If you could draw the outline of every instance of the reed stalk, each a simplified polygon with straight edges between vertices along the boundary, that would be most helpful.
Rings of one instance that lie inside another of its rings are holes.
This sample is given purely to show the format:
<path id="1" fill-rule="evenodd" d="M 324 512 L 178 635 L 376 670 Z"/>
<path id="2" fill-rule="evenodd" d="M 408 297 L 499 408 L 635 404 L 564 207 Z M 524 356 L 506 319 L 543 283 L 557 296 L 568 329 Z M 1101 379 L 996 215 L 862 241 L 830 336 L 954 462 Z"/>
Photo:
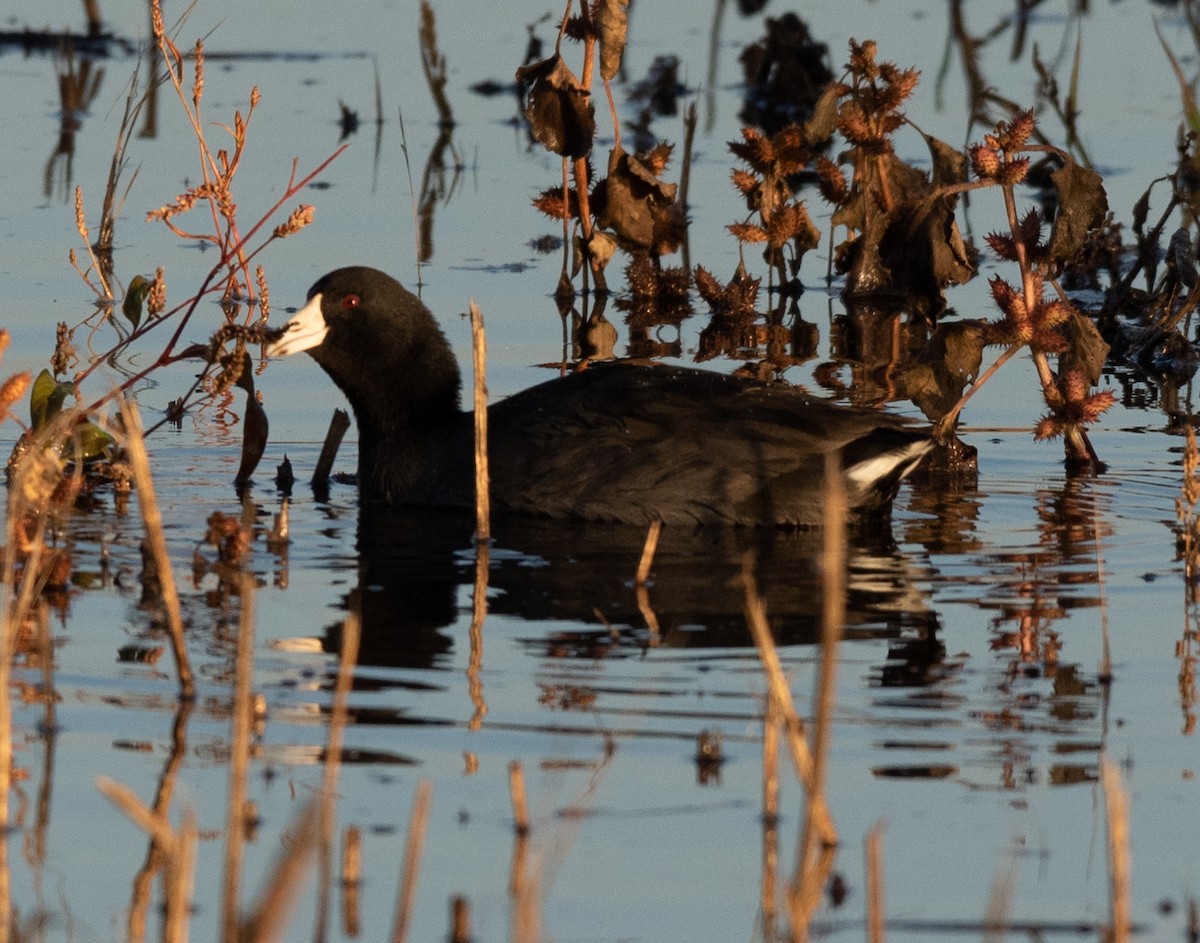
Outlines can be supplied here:
<path id="1" fill-rule="evenodd" d="M 477 520 L 476 542 L 485 543 L 490 539 L 490 496 L 489 485 L 487 407 L 488 395 L 486 372 L 486 339 L 483 313 L 473 298 L 469 307 L 472 332 L 474 421 L 476 514 Z"/>
<path id="2" fill-rule="evenodd" d="M 867 833 L 864 844 L 866 879 L 866 909 L 867 939 L 868 943 L 884 943 L 884 898 L 882 852 L 882 823 L 877 823 Z"/>
<path id="3" fill-rule="evenodd" d="M 187 652 L 178 593 L 164 534 L 161 514 L 154 489 L 142 432 L 140 416 L 135 404 L 121 396 L 119 405 L 127 436 L 126 446 L 133 473 L 146 536 L 161 582 L 163 602 L 179 685 L 181 699 L 190 700 L 195 697 L 195 684 Z"/>
<path id="4" fill-rule="evenodd" d="M 312 476 L 311 487 L 318 492 L 327 490 L 334 462 L 344 436 L 351 424 L 347 411 L 337 408 L 333 414 Z"/>
<path id="5" fill-rule="evenodd" d="M 245 827 L 246 786 L 253 717 L 253 702 L 252 693 L 255 631 L 255 582 L 252 574 L 243 572 L 241 580 L 241 609 L 236 651 L 234 685 L 230 723 L 230 742 L 229 789 L 226 813 L 226 838 L 222 896 L 222 922 L 226 940 L 235 939 L 240 917 L 240 895 Z"/>
<path id="6" fill-rule="evenodd" d="M 359 615 L 351 611 L 343 621 L 338 668 L 332 701 L 325 754 L 320 807 L 320 843 L 318 859 L 319 880 L 317 925 L 319 938 L 324 938 L 328 922 L 329 896 L 332 886 L 332 864 L 336 824 L 336 799 L 344 741 L 345 728 L 348 720 L 348 700 L 360 646 L 361 624 Z"/>
<path id="7" fill-rule="evenodd" d="M 284 939 L 285 922 L 292 912 L 292 904 L 299 892 L 304 873 L 319 840 L 319 811 L 314 802 L 309 802 L 297 814 L 294 827 L 288 832 L 288 840 L 283 847 L 250 913 L 242 925 L 236 940 L 240 943 L 273 943 Z"/>
<path id="8" fill-rule="evenodd" d="M 396 913 L 391 938 L 392 943 L 405 943 L 412 917 L 431 800 L 432 786 L 430 780 L 423 780 L 417 785 L 410 817 L 404 865 L 400 879 Z"/>
<path id="9" fill-rule="evenodd" d="M 1111 943 L 1127 943 L 1131 936 L 1129 827 L 1128 814 L 1128 799 L 1118 767 L 1110 760 L 1106 758 L 1101 761 L 1101 777 L 1106 809 L 1108 841 L 1111 927 L 1108 938 Z"/>
<path id="10" fill-rule="evenodd" d="M 770 632 L 764 601 L 759 596 L 748 557 L 743 566 L 742 579 L 745 595 L 745 607 L 747 624 L 757 647 L 768 688 L 768 696 L 774 700 L 786 734 L 786 739 L 798 778 L 805 788 L 811 790 L 814 784 L 814 760 L 804 733 L 804 727 L 795 708 L 787 680 L 783 672 L 777 650 Z M 833 846 L 837 841 L 837 832 L 823 796 L 815 796 L 811 812 L 816 832 L 822 843 Z"/>

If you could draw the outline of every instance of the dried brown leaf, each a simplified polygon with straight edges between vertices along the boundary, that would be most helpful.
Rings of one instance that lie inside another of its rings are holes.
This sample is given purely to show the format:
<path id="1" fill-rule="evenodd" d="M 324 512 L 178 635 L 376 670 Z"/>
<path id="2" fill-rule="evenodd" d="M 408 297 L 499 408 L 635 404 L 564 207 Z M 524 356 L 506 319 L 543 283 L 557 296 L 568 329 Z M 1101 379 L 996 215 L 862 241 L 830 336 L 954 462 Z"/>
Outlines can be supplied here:
<path id="1" fill-rule="evenodd" d="M 591 150 L 595 132 L 594 110 L 590 100 L 590 94 L 566 65 L 561 56 L 556 54 L 550 58 L 519 68 L 516 73 L 516 80 L 529 83 L 525 112 L 533 136 L 550 151 L 571 158 L 586 156 Z"/>
<path id="2" fill-rule="evenodd" d="M 597 14 L 597 23 L 601 46 L 600 61 L 600 72 L 603 79 L 610 80 L 618 74 L 627 37 L 627 8 L 630 0 L 601 0 Z"/>
<path id="3" fill-rule="evenodd" d="M 1108 211 L 1108 201 L 1101 176 L 1096 172 L 1069 160 L 1065 166 L 1050 175 L 1058 193 L 1060 208 L 1053 224 L 1048 247 L 1050 255 L 1061 264 L 1075 260 L 1086 243 L 1088 233 L 1102 224 Z"/>

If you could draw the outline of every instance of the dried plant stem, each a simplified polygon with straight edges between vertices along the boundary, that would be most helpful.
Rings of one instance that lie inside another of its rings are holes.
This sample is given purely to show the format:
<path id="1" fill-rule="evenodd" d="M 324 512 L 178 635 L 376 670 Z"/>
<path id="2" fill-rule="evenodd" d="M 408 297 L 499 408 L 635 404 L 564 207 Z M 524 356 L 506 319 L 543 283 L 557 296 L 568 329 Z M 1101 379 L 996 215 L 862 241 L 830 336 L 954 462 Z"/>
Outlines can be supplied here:
<path id="1" fill-rule="evenodd" d="M 301 878 L 319 839 L 319 813 L 314 803 L 309 803 L 298 812 L 295 825 L 289 832 L 289 840 L 283 848 L 251 913 L 243 924 L 237 939 L 241 943 L 259 943 L 281 940 L 291 908 L 291 904 L 300 890 Z"/>
<path id="2" fill-rule="evenodd" d="M 484 541 L 475 546 L 475 574 L 472 601 L 472 618 L 469 628 L 470 651 L 466 673 L 468 681 L 468 693 L 473 706 L 473 713 L 467 728 L 472 731 L 479 730 L 488 712 L 488 708 L 483 692 L 482 672 L 483 660 L 483 627 L 487 614 L 487 594 L 489 573 L 490 545 Z"/>
<path id="3" fill-rule="evenodd" d="M 475 449 L 475 479 L 477 523 L 476 540 L 481 543 L 490 540 L 490 503 L 488 457 L 487 403 L 488 397 L 486 370 L 486 340 L 483 313 L 473 298 L 469 306 L 472 334 Z"/>
<path id="4" fill-rule="evenodd" d="M 963 394 L 947 414 L 937 423 L 936 432 L 938 440 L 948 438 L 958 416 L 967 403 L 999 369 L 1022 349 L 1024 345 L 1014 345 L 1005 349 L 997 358 L 975 381 Z"/>
<path id="5" fill-rule="evenodd" d="M 246 783 L 249 760 L 253 708 L 252 687 L 253 677 L 255 625 L 255 582 L 252 573 L 243 573 L 241 580 L 241 611 L 236 653 L 234 685 L 230 723 L 231 731 L 229 786 L 226 814 L 226 840 L 222 900 L 222 922 L 226 939 L 235 939 L 240 917 L 240 895 L 245 826 Z"/>
<path id="6" fill-rule="evenodd" d="M 772 698 L 766 697 L 764 706 L 762 764 L 762 820 L 763 824 L 761 892 L 760 897 L 764 928 L 763 939 L 768 940 L 777 938 L 774 930 L 777 905 L 777 873 L 778 869 L 779 743 L 780 722 L 776 705 Z"/>
<path id="7" fill-rule="evenodd" d="M 430 780 L 422 780 L 415 791 L 413 807 L 410 816 L 404 866 L 401 877 L 394 925 L 391 937 L 392 943 L 402 943 L 406 940 L 413 910 L 421 860 L 428 819 L 432 788 Z"/>
<path id="8" fill-rule="evenodd" d="M 188 923 L 192 910 L 192 892 L 194 881 L 196 844 L 198 840 L 197 818 L 194 810 L 188 807 L 183 814 L 183 822 L 177 834 L 177 850 L 169 860 L 164 928 L 163 938 L 166 943 L 185 943 L 188 939 Z"/>
<path id="9" fill-rule="evenodd" d="M 527 803 L 527 798 L 522 766 L 519 761 L 513 760 L 509 766 L 510 796 L 513 810 L 515 831 L 520 835 L 527 834 L 530 830 L 530 824 Z"/>
<path id="10" fill-rule="evenodd" d="M 884 943 L 884 900 L 882 854 L 882 823 L 877 823 L 868 832 L 864 842 L 866 878 L 866 907 L 867 939 L 868 943 Z"/>
<path id="11" fill-rule="evenodd" d="M 791 695 L 767 621 L 765 605 L 758 593 L 748 557 L 743 566 L 742 579 L 745 590 L 745 606 L 747 623 L 758 650 L 768 687 L 768 697 L 773 699 L 787 734 L 787 740 L 797 775 L 803 785 L 811 791 L 814 784 L 814 761 L 804 734 L 803 724 L 796 711 Z M 813 796 L 812 816 L 817 835 L 822 843 L 831 846 L 837 843 L 837 832 L 822 795 Z"/>
<path id="12" fill-rule="evenodd" d="M 1012 907 L 1016 869 L 1016 861 L 1014 857 L 1002 871 L 998 872 L 992 884 L 985 914 L 985 924 L 984 943 L 1004 943 L 1006 927 Z"/>
<path id="13" fill-rule="evenodd" d="M 146 535 L 159 575 L 166 618 L 179 682 L 181 699 L 191 700 L 195 695 L 195 685 L 187 653 L 178 594 L 162 524 L 162 518 L 157 502 L 144 443 L 139 412 L 133 403 L 122 397 L 120 401 L 120 410 L 127 434 L 126 446 L 132 468 Z"/>
<path id="14" fill-rule="evenodd" d="M 191 912 L 191 896 L 194 873 L 194 857 L 197 838 L 196 815 L 190 810 L 185 813 L 183 823 L 178 831 L 173 830 L 164 812 L 146 807 L 129 788 L 102 776 L 97 778 L 97 789 L 138 826 L 151 835 L 152 839 L 163 851 L 166 862 L 164 940 L 168 943 L 184 943 L 187 939 L 187 921 Z"/>
<path id="15" fill-rule="evenodd" d="M 451 901 L 451 930 L 448 936 L 449 943 L 470 943 L 471 939 L 470 924 L 470 909 L 469 902 L 466 897 L 457 894 Z"/>
<path id="16" fill-rule="evenodd" d="M 643 549 L 636 575 L 636 583 L 643 586 L 648 581 L 650 573 L 662 528 L 662 520 L 656 520 L 649 523 Z"/>
<path id="17" fill-rule="evenodd" d="M 825 458 L 822 576 L 823 589 L 821 661 L 814 698 L 813 765 L 794 892 L 793 910 L 802 910 L 806 922 L 819 903 L 824 882 L 826 853 L 833 843 L 828 840 L 821 817 L 827 813 L 824 789 L 832 731 L 832 717 L 836 699 L 836 674 L 838 651 L 845 618 L 846 517 L 847 505 L 840 453 L 828 453 Z"/>
<path id="18" fill-rule="evenodd" d="M 12 643 L 18 624 L 15 617 L 11 588 L 13 584 L 16 540 L 16 516 L 17 506 L 16 489 L 10 489 L 7 496 L 6 546 L 9 550 L 4 554 L 2 584 L 0 588 L 0 827 L 7 836 L 10 826 L 10 813 L 9 800 L 12 777 L 12 750 L 11 663 Z M 8 857 L 8 841 L 0 841 L 0 943 L 9 943 L 12 914 L 11 881 Z"/>
<path id="19" fill-rule="evenodd" d="M 686 219 L 688 211 L 691 169 L 694 155 L 694 141 L 698 120 L 696 104 L 694 100 L 688 105 L 684 115 L 684 146 L 681 164 L 680 180 L 677 200 Z M 690 227 L 685 227 L 683 242 L 681 248 L 682 266 L 685 271 L 692 271 L 690 260 Z"/>
<path id="20" fill-rule="evenodd" d="M 350 425 L 349 414 L 344 410 L 339 408 L 334 411 L 312 476 L 311 487 L 318 491 L 328 490 L 329 480 L 334 462 L 344 436 Z"/>
<path id="21" fill-rule="evenodd" d="M 1101 777 L 1104 794 L 1108 828 L 1108 840 L 1110 888 L 1111 926 L 1108 938 L 1112 943 L 1127 943 L 1131 935 L 1130 912 L 1130 892 L 1129 877 L 1130 873 L 1128 799 L 1118 767 L 1106 757 L 1101 764 Z"/>
<path id="22" fill-rule="evenodd" d="M 151 891 L 153 879 L 163 868 L 168 851 L 152 835 L 144 862 L 134 879 L 127 923 L 127 943 L 141 943 L 145 938 L 146 921 L 151 901 Z M 187 752 L 186 737 L 187 722 L 195 702 L 184 700 L 179 703 L 173 724 L 171 752 L 160 778 L 152 812 L 157 816 L 165 818 L 173 800 L 175 785 L 179 769 Z"/>
<path id="23" fill-rule="evenodd" d="M 360 646 L 361 626 L 359 614 L 352 612 L 343 620 L 338 667 L 331 706 L 324 765 L 320 809 L 320 843 L 318 859 L 319 878 L 318 891 L 317 938 L 324 938 L 326 934 L 333 867 L 332 863 L 336 822 L 335 805 L 344 740 L 344 733 L 348 718 L 348 700 Z"/>
<path id="24" fill-rule="evenodd" d="M 359 936 L 361 931 L 359 912 L 359 893 L 362 871 L 362 831 L 356 826 L 350 826 L 344 831 L 341 873 L 342 907 L 342 922 L 344 935 L 353 938 Z"/>

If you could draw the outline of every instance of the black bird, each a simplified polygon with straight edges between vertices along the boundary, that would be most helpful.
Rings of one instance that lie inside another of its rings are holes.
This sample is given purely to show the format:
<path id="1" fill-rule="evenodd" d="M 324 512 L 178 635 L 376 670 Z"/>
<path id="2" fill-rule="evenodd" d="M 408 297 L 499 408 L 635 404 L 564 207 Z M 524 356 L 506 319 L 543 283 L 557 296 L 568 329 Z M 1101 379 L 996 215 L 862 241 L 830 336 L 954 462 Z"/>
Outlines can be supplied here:
<path id="1" fill-rule="evenodd" d="M 886 513 L 899 483 L 933 446 L 929 434 L 898 417 L 879 411 L 847 407 L 812 398 L 788 386 L 680 367 L 620 362 L 596 365 L 535 386 L 489 407 L 489 459 L 492 509 L 554 518 L 636 523 L 814 526 L 822 521 L 825 454 L 839 450 L 849 505 L 860 517 Z M 425 304 L 388 275 L 368 267 L 347 267 L 328 273 L 310 288 L 307 304 L 285 326 L 283 336 L 268 347 L 272 357 L 307 350 L 346 394 L 358 421 L 360 501 L 362 505 L 469 507 L 474 505 L 473 417 L 460 406 L 460 374 L 451 347 Z"/>

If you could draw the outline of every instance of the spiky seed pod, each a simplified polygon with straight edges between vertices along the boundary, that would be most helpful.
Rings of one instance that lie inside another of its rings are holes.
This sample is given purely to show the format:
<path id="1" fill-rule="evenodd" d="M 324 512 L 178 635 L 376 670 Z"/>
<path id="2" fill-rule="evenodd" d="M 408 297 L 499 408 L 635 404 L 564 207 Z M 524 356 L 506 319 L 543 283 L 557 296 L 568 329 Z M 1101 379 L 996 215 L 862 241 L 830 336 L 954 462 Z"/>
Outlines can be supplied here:
<path id="1" fill-rule="evenodd" d="M 1001 159 L 997 150 L 986 144 L 978 144 L 971 147 L 969 153 L 972 168 L 977 177 L 986 180 L 990 180 L 995 178 L 1001 166 Z"/>
<path id="2" fill-rule="evenodd" d="M 759 186 L 758 178 L 751 173 L 739 168 L 735 168 L 731 173 L 731 179 L 735 187 L 744 195 L 749 197 Z"/>
<path id="3" fill-rule="evenodd" d="M 1081 404 L 1087 396 L 1089 388 L 1088 382 L 1080 370 L 1072 368 L 1066 371 L 1059 384 L 1064 396 L 1068 403 Z"/>
<path id="4" fill-rule="evenodd" d="M 1063 430 L 1063 424 L 1061 420 L 1053 416 L 1046 416 L 1041 419 L 1035 427 L 1034 434 L 1035 440 L 1039 441 L 1054 438 L 1061 434 Z"/>
<path id="5" fill-rule="evenodd" d="M 1012 152 L 1020 151 L 1024 147 L 1035 128 L 1035 119 L 1031 110 L 1026 110 L 1018 115 L 1008 124 L 1005 145 L 1005 150 Z"/>
<path id="6" fill-rule="evenodd" d="M 1014 160 L 1008 160 L 1003 163 L 998 175 L 999 182 L 1005 186 L 1014 186 L 1022 181 L 1028 173 L 1030 162 L 1029 158 L 1021 158 Z"/>
<path id="7" fill-rule="evenodd" d="M 818 186 L 823 197 L 832 204 L 841 205 L 846 199 L 848 195 L 848 185 L 845 174 L 833 161 L 823 156 L 817 160 L 816 166 Z"/>
<path id="8" fill-rule="evenodd" d="M 1039 323 L 1043 329 L 1050 328 L 1066 323 L 1075 311 L 1072 305 L 1059 298 L 1039 306 L 1036 316 Z"/>
<path id="9" fill-rule="evenodd" d="M 8 378 L 0 388 L 0 421 L 6 419 L 12 406 L 23 398 L 31 382 L 31 373 L 23 372 Z"/>

